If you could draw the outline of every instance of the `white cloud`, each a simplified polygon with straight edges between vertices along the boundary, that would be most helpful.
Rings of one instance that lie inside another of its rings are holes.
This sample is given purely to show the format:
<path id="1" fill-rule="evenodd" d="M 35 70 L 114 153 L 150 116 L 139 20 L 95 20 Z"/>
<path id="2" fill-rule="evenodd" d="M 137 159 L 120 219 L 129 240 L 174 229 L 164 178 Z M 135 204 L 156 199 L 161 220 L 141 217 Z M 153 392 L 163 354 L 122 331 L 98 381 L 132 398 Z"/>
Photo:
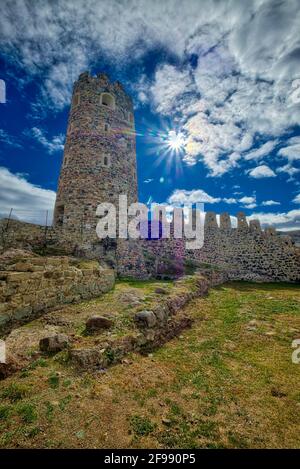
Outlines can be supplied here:
<path id="1" fill-rule="evenodd" d="M 48 153 L 52 154 L 53 153 L 59 151 L 63 151 L 64 147 L 64 144 L 65 136 L 62 134 L 55 136 L 50 140 L 47 139 L 44 132 L 40 129 L 36 127 L 33 127 L 28 133 L 27 131 L 27 135 L 31 135 L 42 145 L 47 149 Z"/>
<path id="2" fill-rule="evenodd" d="M 277 168 L 276 171 L 278 173 L 286 173 L 290 176 L 292 177 L 300 171 L 300 169 L 294 167 L 290 164 L 289 163 L 285 165 Z"/>
<path id="3" fill-rule="evenodd" d="M 298 194 L 293 200 L 294 203 L 300 204 L 300 194 Z"/>
<path id="4" fill-rule="evenodd" d="M 2 129 L 0 129 L 0 142 L 5 145 L 14 147 L 19 148 L 21 148 L 21 145 L 16 137 L 10 135 L 5 131 Z"/>
<path id="5" fill-rule="evenodd" d="M 143 181 L 146 185 L 147 184 L 151 183 L 154 179 L 152 178 L 150 178 Z"/>
<path id="6" fill-rule="evenodd" d="M 300 160 L 300 137 L 295 137 L 290 139 L 289 138 L 288 144 L 287 146 L 282 148 L 278 151 L 278 155 L 279 155 L 286 158 L 291 162 L 291 161 Z"/>
<path id="7" fill-rule="evenodd" d="M 272 200 L 266 200 L 268 201 L 264 201 L 260 204 L 263 206 L 271 206 L 280 205 L 280 202 Z"/>
<path id="8" fill-rule="evenodd" d="M 237 199 L 233 198 L 223 198 L 223 202 L 227 203 L 228 204 L 235 204 L 237 203 Z"/>
<path id="9" fill-rule="evenodd" d="M 152 97 L 152 102 L 157 112 L 164 114 L 169 114 L 174 108 L 179 108 L 179 101 L 184 99 L 184 95 L 190 91 L 191 91 L 191 78 L 188 70 L 182 71 L 171 65 L 163 65 L 156 70 L 154 82 L 150 89 L 150 93 Z"/>
<path id="10" fill-rule="evenodd" d="M 25 221 L 44 224 L 46 219 L 46 212 L 48 209 L 48 223 L 50 223 L 52 218 L 52 213 L 54 206 L 56 193 L 54 191 L 43 189 L 27 181 L 23 175 L 11 173 L 7 168 L 0 167 L 0 217 L 6 217 L 9 215 L 11 208 L 13 208 L 12 217 Z"/>
<path id="11" fill-rule="evenodd" d="M 272 139 L 264 144 L 260 147 L 246 154 L 245 157 L 246 160 L 257 160 L 269 155 L 269 154 L 276 146 L 278 142 L 277 140 L 272 141 Z"/>
<path id="12" fill-rule="evenodd" d="M 188 191 L 186 190 L 182 190 L 176 189 L 171 195 L 168 199 L 168 203 L 172 205 L 186 205 L 198 203 L 216 203 L 220 202 L 221 198 L 216 198 L 211 196 L 201 189 Z"/>
<path id="13" fill-rule="evenodd" d="M 278 229 L 283 230 L 291 230 L 300 228 L 300 210 L 292 210 L 285 213 L 260 213 L 262 212 L 253 213 L 247 218 L 252 219 L 259 219 L 263 227 L 268 226 L 273 226 Z"/>
<path id="14" fill-rule="evenodd" d="M 272 177 L 276 177 L 276 175 L 273 170 L 266 165 L 261 165 L 249 171 L 249 175 L 254 178 L 258 179 L 259 178 Z"/>
<path id="15" fill-rule="evenodd" d="M 240 202 L 243 204 L 251 204 L 256 202 L 256 197 L 252 196 L 243 196 L 243 197 L 239 199 L 239 203 Z"/>
<path id="16" fill-rule="evenodd" d="M 146 0 L 76 0 L 76 14 L 73 0 L 66 0 L 58 6 L 54 1 L 32 2 L 1 0 L 0 42 L 7 59 L 24 72 L 28 78 L 38 78 L 41 88 L 38 104 L 61 109 L 70 102 L 71 88 L 79 73 L 94 66 L 103 58 L 110 61 L 117 73 L 138 60 L 148 51 L 161 49 L 167 50 L 182 67 L 159 63 L 153 83 L 142 77 L 145 70 L 136 73 L 136 83 L 130 83 L 141 103 L 151 102 L 158 112 L 181 116 L 187 139 L 185 162 L 192 165 L 201 159 L 212 175 L 219 176 L 241 165 L 246 158 L 268 156 L 273 141 L 280 143 L 280 136 L 300 122 L 299 82 L 300 70 L 299 49 L 300 29 L 300 12 L 298 0 L 273 1 L 267 0 L 254 0 L 250 2 L 200 0 L 168 0 L 153 2 Z M 292 159 L 299 158 L 299 148 L 280 149 L 280 156 Z M 194 69 L 186 67 L 190 54 L 197 54 L 199 59 Z M 259 150 L 251 149 L 260 138 L 268 143 Z"/>

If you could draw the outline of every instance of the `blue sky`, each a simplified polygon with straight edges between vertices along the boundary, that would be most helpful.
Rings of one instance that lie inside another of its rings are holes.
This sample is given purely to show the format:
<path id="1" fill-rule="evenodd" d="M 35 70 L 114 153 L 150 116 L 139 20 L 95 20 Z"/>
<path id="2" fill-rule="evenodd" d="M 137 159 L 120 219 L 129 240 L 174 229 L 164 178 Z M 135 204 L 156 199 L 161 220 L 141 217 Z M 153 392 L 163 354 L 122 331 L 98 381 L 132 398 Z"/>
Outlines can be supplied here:
<path id="1" fill-rule="evenodd" d="M 40 222 L 45 210 L 53 207 L 62 156 L 72 85 L 82 71 L 89 70 L 93 75 L 101 71 L 122 82 L 135 103 L 139 197 L 141 202 L 155 202 L 176 205 L 186 202 L 205 202 L 205 210 L 228 211 L 232 216 L 242 209 L 249 217 L 259 218 L 263 224 L 272 224 L 282 229 L 300 229 L 300 45 L 300 6 L 298 0 L 275 1 L 259 0 L 247 1 L 163 0 L 126 0 L 20 1 L 2 1 L 0 23 L 0 78 L 6 83 L 6 103 L 0 103 L 0 215 L 6 215 L 13 206 L 17 217 Z M 181 135 L 182 144 L 177 157 L 163 142 L 171 130 Z"/>

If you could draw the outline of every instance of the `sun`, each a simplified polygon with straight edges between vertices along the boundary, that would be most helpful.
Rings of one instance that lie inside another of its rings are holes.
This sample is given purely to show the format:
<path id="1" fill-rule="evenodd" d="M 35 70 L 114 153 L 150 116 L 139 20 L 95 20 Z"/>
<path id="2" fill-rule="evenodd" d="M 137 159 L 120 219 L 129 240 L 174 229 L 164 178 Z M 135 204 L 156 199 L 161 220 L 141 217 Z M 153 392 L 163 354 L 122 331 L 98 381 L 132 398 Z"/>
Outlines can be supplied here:
<path id="1" fill-rule="evenodd" d="M 177 132 L 171 129 L 168 133 L 166 141 L 167 146 L 172 150 L 176 152 L 179 152 L 183 150 L 185 145 L 185 140 L 184 136 L 182 132 Z"/>

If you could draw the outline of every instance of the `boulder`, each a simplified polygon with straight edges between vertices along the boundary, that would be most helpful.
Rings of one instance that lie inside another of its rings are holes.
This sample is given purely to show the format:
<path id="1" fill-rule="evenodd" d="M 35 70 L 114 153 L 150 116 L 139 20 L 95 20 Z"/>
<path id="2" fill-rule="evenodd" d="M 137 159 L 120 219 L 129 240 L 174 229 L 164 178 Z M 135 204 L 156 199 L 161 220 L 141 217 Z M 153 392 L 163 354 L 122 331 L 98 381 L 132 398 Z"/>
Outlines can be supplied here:
<path id="1" fill-rule="evenodd" d="M 110 319 L 104 316 L 92 316 L 87 320 L 86 325 L 86 330 L 89 332 L 93 332 L 98 331 L 104 329 L 108 329 L 113 326 L 113 321 Z"/>
<path id="2" fill-rule="evenodd" d="M 156 289 L 155 287 L 155 293 L 158 294 L 163 294 L 163 295 L 167 294 L 167 290 L 161 287 L 157 287 Z"/>
<path id="3" fill-rule="evenodd" d="M 148 311 L 144 310 L 139 312 L 135 314 L 134 320 L 139 327 L 142 327 L 151 328 L 155 326 L 157 321 L 156 317 L 153 311 Z"/>
<path id="4" fill-rule="evenodd" d="M 69 338 L 67 335 L 63 334 L 55 334 L 57 335 L 53 335 L 42 338 L 39 343 L 39 347 L 41 351 L 49 353 L 56 353 L 64 349 L 69 347 L 70 343 Z"/>

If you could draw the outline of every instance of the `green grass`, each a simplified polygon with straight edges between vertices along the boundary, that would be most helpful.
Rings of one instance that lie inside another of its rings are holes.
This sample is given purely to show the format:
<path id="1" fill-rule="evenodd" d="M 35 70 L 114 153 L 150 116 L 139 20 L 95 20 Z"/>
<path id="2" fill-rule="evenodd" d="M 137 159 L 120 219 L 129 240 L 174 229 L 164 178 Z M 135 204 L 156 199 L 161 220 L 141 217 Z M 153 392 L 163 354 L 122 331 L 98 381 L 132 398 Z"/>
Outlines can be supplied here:
<path id="1" fill-rule="evenodd" d="M 29 424 L 34 422 L 38 419 L 37 412 L 35 406 L 31 403 L 19 403 L 16 409 L 18 414 L 21 418 L 23 422 Z"/>
<path id="2" fill-rule="evenodd" d="M 4 389 L 1 394 L 2 397 L 8 399 L 12 402 L 15 402 L 22 399 L 29 394 L 29 390 L 28 386 L 16 383 L 11 383 L 5 388 Z"/>
<path id="3" fill-rule="evenodd" d="M 156 425 L 151 422 L 148 418 L 137 415 L 135 415 L 130 418 L 130 425 L 135 434 L 139 436 L 146 436 L 153 432 L 155 430 L 156 426 Z"/>

